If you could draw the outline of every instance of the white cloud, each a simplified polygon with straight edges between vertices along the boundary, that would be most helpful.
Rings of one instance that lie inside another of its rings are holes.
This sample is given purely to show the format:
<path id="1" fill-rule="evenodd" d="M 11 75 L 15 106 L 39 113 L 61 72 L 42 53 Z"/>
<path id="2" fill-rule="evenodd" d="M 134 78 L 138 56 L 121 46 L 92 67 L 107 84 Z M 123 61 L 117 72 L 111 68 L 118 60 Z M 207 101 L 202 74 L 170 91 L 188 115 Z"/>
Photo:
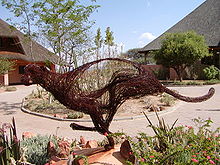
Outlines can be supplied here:
<path id="1" fill-rule="evenodd" d="M 148 44 L 148 43 L 156 38 L 157 37 L 152 34 L 153 33 L 148 32 L 144 32 L 146 33 L 142 33 L 139 37 L 138 44 L 139 47 L 147 46 L 145 45 Z"/>
<path id="2" fill-rule="evenodd" d="M 156 38 L 157 37 L 152 34 L 153 33 L 146 32 L 142 34 L 140 34 L 142 35 L 138 38 L 142 40 L 143 39 L 152 40 Z"/>

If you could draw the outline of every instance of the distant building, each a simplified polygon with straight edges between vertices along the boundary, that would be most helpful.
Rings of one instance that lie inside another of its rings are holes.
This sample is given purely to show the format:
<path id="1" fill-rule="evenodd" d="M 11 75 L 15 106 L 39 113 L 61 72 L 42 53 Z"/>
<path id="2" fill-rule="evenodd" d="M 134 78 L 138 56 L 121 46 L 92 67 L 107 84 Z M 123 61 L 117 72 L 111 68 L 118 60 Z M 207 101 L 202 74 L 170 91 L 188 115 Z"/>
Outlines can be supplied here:
<path id="1" fill-rule="evenodd" d="M 21 75 L 22 75 L 24 71 L 24 67 L 28 64 L 33 63 L 35 63 L 39 65 L 46 65 L 47 62 L 50 61 L 50 67 L 53 71 L 55 68 L 55 64 L 57 64 L 59 60 L 59 57 L 55 55 L 51 52 L 36 42 L 32 40 L 29 40 L 24 34 L 19 31 L 14 27 L 10 25 L 1 19 L 0 20 L 0 58 L 6 58 L 10 60 L 15 62 L 14 70 L 9 72 L 4 75 L 0 75 L 0 84 L 6 85 L 13 84 L 17 84 L 21 83 Z"/>
<path id="2" fill-rule="evenodd" d="M 179 32 L 194 31 L 198 34 L 204 36 L 206 42 L 209 47 L 210 53 L 211 51 L 214 55 L 214 56 L 208 59 L 204 59 L 203 62 L 207 64 L 213 64 L 220 69 L 220 18 L 220 0 L 207 0 L 176 24 L 161 35 L 151 42 L 144 47 L 140 49 L 139 53 L 144 53 L 146 57 L 150 51 L 160 49 L 161 45 L 162 38 L 164 37 L 166 33 L 174 33 Z"/>

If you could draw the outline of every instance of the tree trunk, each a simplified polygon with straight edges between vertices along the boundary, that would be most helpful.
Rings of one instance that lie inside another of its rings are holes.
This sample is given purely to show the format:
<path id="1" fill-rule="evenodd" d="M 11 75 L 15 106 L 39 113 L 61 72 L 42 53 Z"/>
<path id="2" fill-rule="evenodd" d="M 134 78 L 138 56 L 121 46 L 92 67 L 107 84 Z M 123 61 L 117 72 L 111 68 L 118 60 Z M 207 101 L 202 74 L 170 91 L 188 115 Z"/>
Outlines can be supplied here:
<path id="1" fill-rule="evenodd" d="M 178 78 L 181 83 L 183 79 L 181 71 L 178 75 Z"/>
<path id="2" fill-rule="evenodd" d="M 178 67 L 174 68 L 174 69 L 177 74 L 179 81 L 182 82 L 183 78 L 183 73 L 182 75 L 183 71 L 179 68 L 181 67 Z"/>

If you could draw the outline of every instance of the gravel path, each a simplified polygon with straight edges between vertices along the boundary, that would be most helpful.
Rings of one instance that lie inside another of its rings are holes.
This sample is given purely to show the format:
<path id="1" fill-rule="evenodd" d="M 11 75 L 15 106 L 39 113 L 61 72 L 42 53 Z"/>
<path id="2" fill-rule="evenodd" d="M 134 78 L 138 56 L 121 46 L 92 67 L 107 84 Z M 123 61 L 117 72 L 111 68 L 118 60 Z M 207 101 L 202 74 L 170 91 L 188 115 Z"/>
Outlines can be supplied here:
<path id="1" fill-rule="evenodd" d="M 81 135 L 88 139 L 102 139 L 103 136 L 95 132 L 77 131 L 73 131 L 68 125 L 72 122 L 57 121 L 49 119 L 39 117 L 31 115 L 21 112 L 20 108 L 22 99 L 30 93 L 37 86 L 31 86 L 27 87 L 21 86 L 17 86 L 18 90 L 14 92 L 8 92 L 0 93 L 0 125 L 5 122 L 10 122 L 14 115 L 16 121 L 18 133 L 21 138 L 22 132 L 28 131 L 33 132 L 37 134 L 56 134 L 60 136 L 79 139 Z M 165 119 L 167 124 L 171 125 L 178 117 L 177 125 L 189 125 L 193 126 L 192 118 L 200 117 L 203 119 L 211 118 L 214 122 L 212 128 L 213 129 L 220 127 L 220 104 L 219 100 L 220 96 L 220 85 L 212 85 L 216 90 L 215 95 L 209 100 L 205 102 L 199 103 L 187 103 L 180 101 L 175 109 L 167 113 L 164 113 L 159 116 Z M 139 132 L 146 132 L 152 134 L 151 129 L 145 127 L 149 124 L 146 119 L 142 118 L 142 119 L 129 120 L 121 121 L 116 121 L 112 122 L 110 130 L 113 132 L 122 131 L 129 135 L 135 136 Z M 171 88 L 180 92 L 178 93 L 188 96 L 199 96 L 207 93 L 210 86 L 196 86 L 194 87 L 173 87 Z M 148 117 L 153 123 L 157 124 L 157 121 L 155 115 L 152 115 Z M 92 126 L 92 122 L 81 122 L 80 124 L 87 126 Z"/>

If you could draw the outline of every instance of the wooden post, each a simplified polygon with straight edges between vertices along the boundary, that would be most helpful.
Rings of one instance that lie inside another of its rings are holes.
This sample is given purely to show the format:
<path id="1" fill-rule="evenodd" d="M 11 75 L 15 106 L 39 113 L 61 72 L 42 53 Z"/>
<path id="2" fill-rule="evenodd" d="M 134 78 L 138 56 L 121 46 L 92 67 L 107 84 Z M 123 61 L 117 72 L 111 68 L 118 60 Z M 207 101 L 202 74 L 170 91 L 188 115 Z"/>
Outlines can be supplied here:
<path id="1" fill-rule="evenodd" d="M 9 79 L 8 72 L 6 72 L 3 76 L 3 84 L 4 86 L 8 86 L 9 84 Z"/>
<path id="2" fill-rule="evenodd" d="M 146 65 L 147 59 L 147 53 L 144 53 L 144 62 Z"/>

